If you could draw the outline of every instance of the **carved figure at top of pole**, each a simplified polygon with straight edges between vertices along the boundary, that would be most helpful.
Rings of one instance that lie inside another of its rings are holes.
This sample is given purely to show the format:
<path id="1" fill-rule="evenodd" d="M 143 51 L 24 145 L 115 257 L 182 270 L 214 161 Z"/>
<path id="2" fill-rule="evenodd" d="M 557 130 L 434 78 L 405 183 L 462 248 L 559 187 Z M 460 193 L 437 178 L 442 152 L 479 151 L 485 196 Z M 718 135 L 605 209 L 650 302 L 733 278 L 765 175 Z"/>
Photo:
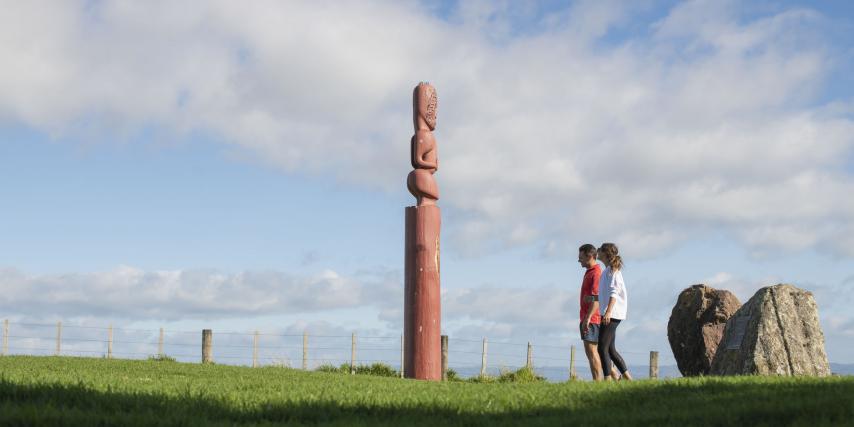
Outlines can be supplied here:
<path id="1" fill-rule="evenodd" d="M 436 142 L 432 132 L 436 126 L 437 96 L 435 88 L 427 82 L 421 82 L 415 88 L 413 94 L 413 114 L 415 133 L 411 140 L 411 162 L 414 169 L 408 176 L 407 185 L 410 192 L 417 200 L 417 206 L 434 205 L 439 198 L 438 186 L 433 175 L 438 169 L 438 159 Z"/>

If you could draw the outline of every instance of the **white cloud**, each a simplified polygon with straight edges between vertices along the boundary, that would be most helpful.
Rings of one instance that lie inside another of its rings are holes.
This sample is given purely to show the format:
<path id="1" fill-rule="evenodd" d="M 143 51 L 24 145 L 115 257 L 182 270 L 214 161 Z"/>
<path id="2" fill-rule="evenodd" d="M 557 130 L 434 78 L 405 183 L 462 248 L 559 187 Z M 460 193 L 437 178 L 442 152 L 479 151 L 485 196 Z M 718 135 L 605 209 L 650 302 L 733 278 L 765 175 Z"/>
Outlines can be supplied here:
<path id="1" fill-rule="evenodd" d="M 438 178 L 452 233 L 445 234 L 468 252 L 520 245 L 539 245 L 546 256 L 573 252 L 580 240 L 616 240 L 628 255 L 649 256 L 713 229 L 727 231 L 758 255 L 812 248 L 852 257 L 854 206 L 840 196 L 854 192 L 850 161 L 854 146 L 854 124 L 846 100 L 823 100 L 816 96 L 827 83 L 834 47 L 820 36 L 824 17 L 804 8 L 754 17 L 742 17 L 733 2 L 697 1 L 680 3 L 635 39 L 605 43 L 599 41 L 613 26 L 629 21 L 634 10 L 606 2 L 577 2 L 571 9 L 542 18 L 542 31 L 516 34 L 513 18 L 537 13 L 513 4 L 467 3 L 446 23 L 414 3 L 235 2 L 17 2 L 0 16 L 0 119 L 47 130 L 59 138 L 106 133 L 119 135 L 149 127 L 171 129 L 177 138 L 196 130 L 255 152 L 261 160 L 291 172 L 330 175 L 356 185 L 403 193 L 407 168 L 411 86 L 419 80 L 433 80 L 440 94 L 438 138 L 442 165 Z"/>
<path id="2" fill-rule="evenodd" d="M 312 277 L 296 277 L 280 272 L 245 272 L 233 274 L 200 270 L 144 271 L 130 267 L 120 267 L 111 271 L 103 272 L 54 275 L 28 275 L 13 269 L 0 270 L 0 282 L 5 290 L 0 299 L 0 307 L 4 312 L 34 317 L 86 317 L 91 316 L 132 320 L 167 320 L 207 319 L 319 312 L 370 306 L 383 308 L 403 298 L 376 298 L 382 294 L 398 295 L 394 273 L 363 273 L 359 278 L 339 276 L 335 271 L 326 270 Z"/>
<path id="3" fill-rule="evenodd" d="M 309 332 L 313 340 L 332 340 L 341 350 L 333 356 L 344 359 L 349 333 L 355 330 L 362 336 L 398 336 L 402 328 L 403 274 L 393 270 L 364 271 L 347 278 L 329 270 L 309 277 L 297 277 L 279 272 L 246 272 L 229 274 L 213 271 L 144 271 L 128 266 L 105 272 L 46 275 L 29 275 L 12 269 L 0 270 L 0 313 L 16 322 L 16 335 L 34 338 L 13 343 L 22 348 L 52 348 L 52 322 L 60 320 L 70 328 L 68 350 L 93 351 L 88 339 L 102 340 L 108 323 L 121 327 L 137 324 L 151 325 L 162 321 L 184 331 L 187 325 L 248 325 L 272 336 L 264 338 L 265 345 L 295 345 L 304 330 Z M 478 338 L 487 336 L 491 342 L 536 343 L 539 356 L 563 358 L 568 346 L 577 342 L 578 289 L 552 286 L 482 287 L 445 289 L 442 295 L 442 331 L 455 339 L 456 349 L 464 355 L 476 354 Z M 629 318 L 619 328 L 621 347 L 638 364 L 650 349 L 670 357 L 665 327 L 678 294 L 687 284 L 639 279 L 629 287 Z M 854 322 L 850 314 L 850 277 L 837 283 L 794 283 L 816 295 L 831 361 L 851 360 L 854 355 L 847 344 Z M 711 286 L 735 292 L 743 303 L 759 288 L 780 282 L 775 278 L 749 280 L 721 271 L 704 281 Z M 157 342 L 155 330 L 141 331 L 123 329 L 121 341 L 146 343 L 124 349 L 141 354 L 153 354 L 152 345 Z M 196 333 L 185 334 L 168 327 L 172 345 L 196 347 Z M 217 342 L 248 346 L 252 337 L 249 333 L 222 338 Z M 505 363 L 520 363 L 524 350 L 494 347 L 499 354 L 512 354 Z M 385 348 L 398 345 L 378 339 L 376 346 Z M 382 355 L 396 361 L 396 353 Z M 46 329 L 27 324 L 47 324 Z M 93 330 L 73 328 L 82 325 Z"/>
<path id="4" fill-rule="evenodd" d="M 0 285 L 5 290 L 0 297 L 0 311 L 13 317 L 44 321 L 98 318 L 125 322 L 166 321 L 171 322 L 253 318 L 288 314 L 310 322 L 325 314 L 337 318 L 353 309 L 366 309 L 393 330 L 402 328 L 403 275 L 398 271 L 365 271 L 346 277 L 328 269 L 307 278 L 274 271 L 250 271 L 230 274 L 208 270 L 145 271 L 132 267 L 124 266 L 104 272 L 34 275 L 11 269 L 0 269 Z M 565 334 L 576 326 L 578 314 L 577 290 L 551 286 L 519 287 L 514 288 L 484 286 L 476 288 L 462 287 L 443 290 L 442 309 L 446 329 L 453 331 L 477 325 L 487 330 L 502 331 L 503 336 L 549 336 Z M 634 297 L 632 311 L 639 318 L 658 317 L 667 304 L 658 295 L 667 294 L 667 284 L 637 284 L 646 290 Z"/>

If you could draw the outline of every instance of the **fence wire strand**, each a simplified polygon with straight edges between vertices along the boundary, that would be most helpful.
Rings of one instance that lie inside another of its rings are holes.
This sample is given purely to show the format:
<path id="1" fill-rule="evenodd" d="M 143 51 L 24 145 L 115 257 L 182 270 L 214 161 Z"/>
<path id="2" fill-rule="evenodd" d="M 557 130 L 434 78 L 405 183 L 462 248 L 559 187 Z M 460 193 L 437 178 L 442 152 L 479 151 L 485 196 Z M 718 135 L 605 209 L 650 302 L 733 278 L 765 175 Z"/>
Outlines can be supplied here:
<path id="1" fill-rule="evenodd" d="M 9 331 L 3 338 L 5 345 L 3 355 L 57 355 L 71 355 L 138 359 L 166 357 L 187 361 L 200 360 L 202 343 L 198 338 L 201 331 L 128 328 L 121 327 L 48 323 L 16 322 L 8 321 Z M 330 364 L 365 364 L 380 363 L 399 368 L 401 364 L 401 335 L 384 336 L 372 334 L 322 335 L 252 331 L 213 331 L 213 360 L 231 364 L 255 366 L 290 366 L 315 368 Z M 585 364 L 583 346 L 572 344 L 571 338 L 557 337 L 551 343 L 500 341 L 485 340 L 490 349 L 502 350 L 487 352 L 488 365 L 481 367 L 484 339 L 448 337 L 449 368 L 468 370 L 476 377 L 483 368 L 490 374 L 508 369 L 563 369 L 568 376 L 571 348 L 576 350 L 576 371 L 582 371 Z M 649 352 L 619 350 L 623 355 L 646 356 Z M 668 352 L 658 354 L 659 361 L 676 362 Z M 51 328 L 57 330 L 57 334 L 48 334 L 45 330 L 36 328 Z M 527 346 L 534 352 L 529 356 L 533 366 L 528 366 Z M 351 339 L 355 337 L 356 341 L 354 358 Z M 191 347 L 199 348 L 199 353 L 187 352 Z M 38 333 L 28 334 L 28 329 L 32 329 Z M 568 343 L 561 346 L 554 341 Z M 307 337 L 308 347 L 302 342 Z"/>

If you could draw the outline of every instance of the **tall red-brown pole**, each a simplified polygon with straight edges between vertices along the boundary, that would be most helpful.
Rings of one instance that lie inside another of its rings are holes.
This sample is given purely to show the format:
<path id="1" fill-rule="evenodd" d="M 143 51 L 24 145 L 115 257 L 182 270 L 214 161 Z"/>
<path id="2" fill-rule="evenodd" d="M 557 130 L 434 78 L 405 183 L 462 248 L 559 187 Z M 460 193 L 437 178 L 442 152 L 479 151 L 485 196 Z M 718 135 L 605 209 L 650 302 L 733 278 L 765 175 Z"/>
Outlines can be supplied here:
<path id="1" fill-rule="evenodd" d="M 442 377 L 441 352 L 440 238 L 441 212 L 436 203 L 439 197 L 438 189 L 433 175 L 439 167 L 435 140 L 432 132 L 436 125 L 437 94 L 432 85 L 422 82 L 415 89 L 413 95 L 413 114 L 415 133 L 411 140 L 411 162 L 414 169 L 409 175 L 407 181 L 408 188 L 418 203 L 405 209 L 405 290 L 404 313 L 404 375 L 409 378 L 440 381 Z"/>

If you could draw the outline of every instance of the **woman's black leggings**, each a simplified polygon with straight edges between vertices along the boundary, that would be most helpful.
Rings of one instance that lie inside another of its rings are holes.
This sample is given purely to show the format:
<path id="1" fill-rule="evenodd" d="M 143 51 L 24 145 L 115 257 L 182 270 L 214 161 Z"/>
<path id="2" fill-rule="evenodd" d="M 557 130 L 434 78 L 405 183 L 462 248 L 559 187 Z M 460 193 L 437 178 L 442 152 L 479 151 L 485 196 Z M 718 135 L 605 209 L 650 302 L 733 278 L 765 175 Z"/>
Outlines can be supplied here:
<path id="1" fill-rule="evenodd" d="M 608 325 L 602 323 L 600 327 L 600 331 L 598 347 L 598 351 L 602 366 L 604 377 L 610 376 L 612 367 L 612 362 L 623 375 L 628 369 L 622 357 L 618 352 L 615 346 L 615 338 L 616 330 L 620 323 L 620 320 L 612 319 Z"/>

